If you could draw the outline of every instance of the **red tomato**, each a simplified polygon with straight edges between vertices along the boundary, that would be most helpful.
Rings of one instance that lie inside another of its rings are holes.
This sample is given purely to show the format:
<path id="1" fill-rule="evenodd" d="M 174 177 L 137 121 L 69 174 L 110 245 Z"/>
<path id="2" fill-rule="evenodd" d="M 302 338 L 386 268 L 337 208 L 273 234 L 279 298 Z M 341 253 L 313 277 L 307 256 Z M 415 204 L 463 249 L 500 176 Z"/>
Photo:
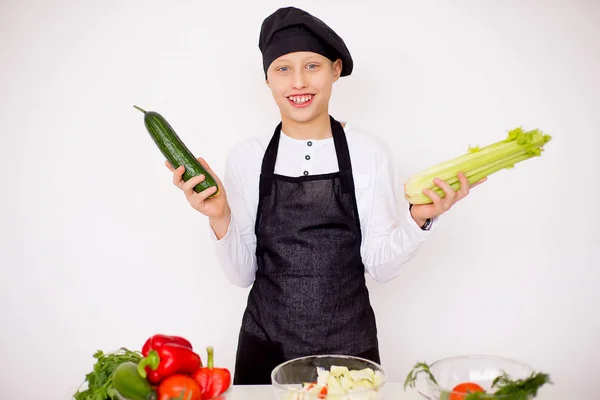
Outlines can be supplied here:
<path id="1" fill-rule="evenodd" d="M 189 376 L 176 374 L 168 377 L 162 381 L 158 388 L 158 400 L 170 400 L 179 398 L 185 400 L 202 400 L 202 393 L 200 388 L 196 382 Z"/>
<path id="2" fill-rule="evenodd" d="M 321 390 L 318 397 L 320 399 L 326 399 L 328 391 L 327 386 L 326 386 L 321 389 Z"/>
<path id="3" fill-rule="evenodd" d="M 474 392 L 485 392 L 483 388 L 475 383 L 468 382 L 466 383 L 462 383 L 454 387 L 450 395 L 448 400 L 463 400 L 466 396 L 466 394 Z"/>

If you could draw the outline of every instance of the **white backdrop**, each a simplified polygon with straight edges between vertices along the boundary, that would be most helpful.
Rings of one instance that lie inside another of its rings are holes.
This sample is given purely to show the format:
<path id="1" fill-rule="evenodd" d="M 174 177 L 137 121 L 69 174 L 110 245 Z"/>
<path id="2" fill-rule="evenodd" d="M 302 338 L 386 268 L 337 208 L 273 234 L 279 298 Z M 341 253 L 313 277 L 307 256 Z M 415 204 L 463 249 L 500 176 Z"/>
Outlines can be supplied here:
<path id="1" fill-rule="evenodd" d="M 263 79 L 257 35 L 263 18 L 287 1 L 228 1 L 221 7 L 202 1 L 10 1 L 0 4 L 1 219 L 0 385 L 3 398 L 69 399 L 91 368 L 96 349 L 140 348 L 147 336 L 157 332 L 185 335 L 200 349 L 211 343 L 216 349 L 216 363 L 233 370 L 238 330 L 248 291 L 229 284 L 219 268 L 208 236 L 206 219 L 189 207 L 143 126 L 143 117 L 132 104 L 164 114 L 195 154 L 204 157 L 222 174 L 226 152 L 238 141 L 274 129 L 279 114 Z M 294 3 L 328 22 L 345 40 L 355 60 L 355 72 L 334 85 L 331 115 L 354 123 L 386 139 L 396 156 L 400 180 L 434 163 L 462 154 L 469 145 L 483 145 L 502 139 L 509 128 L 540 128 L 554 136 L 542 157 L 497 174 L 443 218 L 439 229 L 401 276 L 386 284 L 369 283 L 380 329 L 382 360 L 393 381 L 403 381 L 413 362 L 466 353 L 488 353 L 517 358 L 551 374 L 555 384 L 541 392 L 582 399 L 600 399 L 594 380 L 600 355 L 600 272 L 598 188 L 600 116 L 600 7 L 597 1 L 356 1 L 352 2 L 313 0 Z"/>

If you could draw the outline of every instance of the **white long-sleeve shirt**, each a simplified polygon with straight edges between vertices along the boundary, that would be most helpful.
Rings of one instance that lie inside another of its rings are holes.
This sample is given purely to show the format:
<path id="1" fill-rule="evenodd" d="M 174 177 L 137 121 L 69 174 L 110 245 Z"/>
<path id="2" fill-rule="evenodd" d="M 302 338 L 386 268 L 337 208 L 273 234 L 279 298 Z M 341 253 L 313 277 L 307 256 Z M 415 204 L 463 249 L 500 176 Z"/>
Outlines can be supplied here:
<path id="1" fill-rule="evenodd" d="M 386 282 L 396 277 L 406 263 L 414 257 L 421 244 L 430 236 L 437 224 L 436 217 L 429 230 L 422 230 L 411 216 L 406 204 L 404 216 L 400 211 L 404 195 L 403 188 L 395 178 L 393 160 L 388 147 L 382 140 L 346 122 L 345 128 L 352 166 L 362 237 L 361 254 L 366 271 L 377 282 Z M 248 287 L 253 283 L 257 266 L 255 253 L 256 247 L 255 224 L 259 195 L 259 179 L 264 153 L 272 136 L 272 132 L 253 138 L 235 146 L 227 155 L 223 183 L 232 214 L 227 233 L 219 241 L 211 228 L 210 234 L 216 250 L 217 258 L 228 280 L 237 286 Z M 300 140 L 289 137 L 282 131 L 274 173 L 287 176 L 298 176 L 330 173 L 339 171 L 333 138 L 318 140 Z"/>

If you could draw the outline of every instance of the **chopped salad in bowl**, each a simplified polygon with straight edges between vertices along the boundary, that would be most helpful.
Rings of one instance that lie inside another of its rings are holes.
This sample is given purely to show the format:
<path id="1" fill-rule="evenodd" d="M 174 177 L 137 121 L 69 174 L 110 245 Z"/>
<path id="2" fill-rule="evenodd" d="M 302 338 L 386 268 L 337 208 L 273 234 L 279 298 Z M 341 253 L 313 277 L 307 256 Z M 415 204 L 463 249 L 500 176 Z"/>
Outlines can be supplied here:
<path id="1" fill-rule="evenodd" d="M 381 366 L 368 360 L 356 357 L 335 355 L 323 355 L 298 358 L 282 364 L 275 368 L 272 373 L 272 383 L 277 400 L 310 400 L 314 399 L 343 400 L 379 400 L 383 398 L 381 391 L 386 381 L 386 374 Z"/>

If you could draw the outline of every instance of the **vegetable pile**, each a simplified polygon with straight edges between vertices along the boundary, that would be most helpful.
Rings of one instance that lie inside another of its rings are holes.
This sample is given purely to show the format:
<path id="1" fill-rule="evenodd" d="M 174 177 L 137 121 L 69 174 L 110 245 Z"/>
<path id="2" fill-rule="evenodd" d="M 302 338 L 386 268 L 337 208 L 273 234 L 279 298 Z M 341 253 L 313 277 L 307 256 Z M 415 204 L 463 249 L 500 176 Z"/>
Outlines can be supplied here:
<path id="1" fill-rule="evenodd" d="M 528 378 L 514 380 L 504 371 L 492 381 L 490 392 L 486 392 L 481 386 L 473 382 L 463 382 L 446 391 L 442 390 L 439 400 L 524 400 L 533 399 L 544 384 L 552 383 L 548 374 L 540 372 L 531 374 Z M 417 362 L 409 373 L 404 384 L 405 389 L 408 387 L 415 388 L 417 377 L 421 372 L 426 374 L 427 378 L 433 383 L 441 388 L 435 377 L 430 370 L 430 365 L 423 362 Z"/>
<path id="2" fill-rule="evenodd" d="M 207 366 L 203 366 L 201 358 L 194 350 L 191 343 L 183 337 L 157 334 L 146 340 L 141 351 L 134 351 L 124 348 L 112 353 L 105 353 L 100 350 L 93 355 L 96 361 L 92 372 L 87 374 L 85 380 L 88 386 L 86 390 L 78 390 L 74 395 L 74 400 L 207 400 L 212 399 L 227 391 L 231 384 L 231 375 L 228 369 L 214 367 L 214 350 L 212 346 L 207 347 Z"/>
<path id="3" fill-rule="evenodd" d="M 426 189 L 432 190 L 442 198 L 446 195 L 443 190 L 433 183 L 435 177 L 445 181 L 455 190 L 459 190 L 460 184 L 458 177 L 459 172 L 463 172 L 466 176 L 470 185 L 476 183 L 500 170 L 513 168 L 515 164 L 540 155 L 544 150 L 544 145 L 551 140 L 551 136 L 537 130 L 525 131 L 520 127 L 509 131 L 506 139 L 497 142 L 481 148 L 477 146 L 469 148 L 467 153 L 461 156 L 430 167 L 410 177 L 405 183 L 405 196 L 410 204 L 425 204 L 432 203 L 431 199 L 422 192 Z"/>

